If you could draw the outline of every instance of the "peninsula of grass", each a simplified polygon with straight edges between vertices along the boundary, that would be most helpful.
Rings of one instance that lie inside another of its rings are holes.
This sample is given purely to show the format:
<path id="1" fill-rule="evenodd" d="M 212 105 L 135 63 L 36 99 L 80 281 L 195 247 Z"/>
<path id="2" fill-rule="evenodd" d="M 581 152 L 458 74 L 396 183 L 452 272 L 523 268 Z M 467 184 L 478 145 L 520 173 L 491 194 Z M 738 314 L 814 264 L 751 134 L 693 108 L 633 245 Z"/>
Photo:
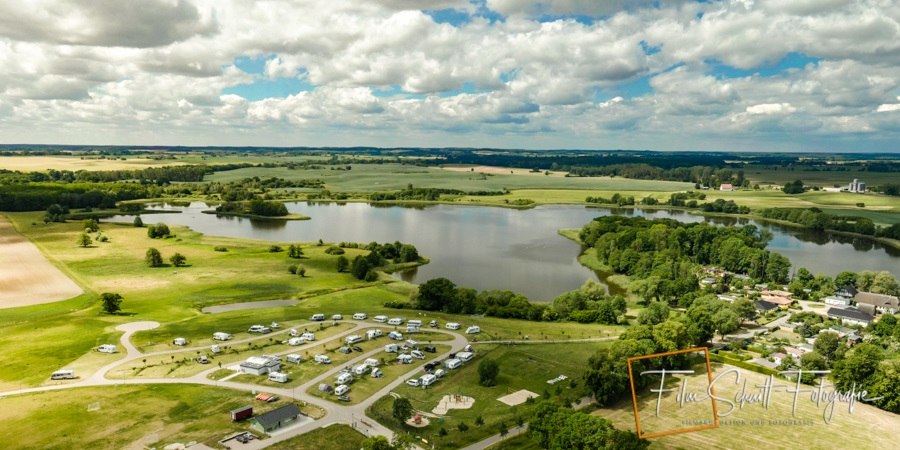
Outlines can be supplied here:
<path id="1" fill-rule="evenodd" d="M 302 220 L 309 220 L 312 218 L 303 214 L 292 213 L 282 216 L 266 216 L 247 213 L 229 212 L 220 212 L 213 210 L 205 210 L 201 213 L 225 217 L 234 217 L 247 218 L 252 220 L 267 221 L 279 221 Z"/>

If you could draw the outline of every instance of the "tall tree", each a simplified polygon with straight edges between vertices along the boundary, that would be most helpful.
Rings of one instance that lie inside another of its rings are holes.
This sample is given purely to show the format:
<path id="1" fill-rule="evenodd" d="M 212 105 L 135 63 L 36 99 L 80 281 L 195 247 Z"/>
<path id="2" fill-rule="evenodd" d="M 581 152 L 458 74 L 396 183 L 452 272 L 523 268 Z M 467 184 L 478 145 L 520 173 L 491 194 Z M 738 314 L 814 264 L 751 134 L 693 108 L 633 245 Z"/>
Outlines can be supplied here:
<path id="1" fill-rule="evenodd" d="M 159 267 L 163 265 L 163 259 L 160 252 L 154 248 L 149 248 L 146 252 L 145 257 L 145 261 L 148 266 L 153 267 Z"/>
<path id="2" fill-rule="evenodd" d="M 82 233 L 79 237 L 78 241 L 77 242 L 78 245 L 84 248 L 89 247 L 92 243 L 93 242 L 89 235 L 86 233 Z"/>
<path id="3" fill-rule="evenodd" d="M 414 410 L 409 400 L 403 397 L 398 397 L 393 400 L 392 409 L 392 417 L 401 423 L 405 423 L 408 419 L 412 417 Z"/>
<path id="4" fill-rule="evenodd" d="M 343 272 L 347 270 L 349 266 L 349 262 L 347 258 L 345 256 L 341 255 L 337 258 L 336 265 L 336 267 L 338 272 Z"/>
<path id="5" fill-rule="evenodd" d="M 479 382 L 482 386 L 491 387 L 496 385 L 496 380 L 500 372 L 500 368 L 499 364 L 496 360 L 488 359 L 482 359 L 478 366 Z"/>
<path id="6" fill-rule="evenodd" d="M 818 334 L 814 343 L 814 350 L 821 355 L 828 361 L 833 360 L 835 352 L 840 344 L 840 342 L 837 334 L 832 332 L 822 332 Z"/>
<path id="7" fill-rule="evenodd" d="M 740 320 L 737 314 L 729 308 L 724 308 L 713 315 L 712 320 L 715 326 L 723 340 L 726 335 L 737 330 L 740 325 Z"/>
<path id="8" fill-rule="evenodd" d="M 186 262 L 186 258 L 185 256 L 177 252 L 169 258 L 169 260 L 173 266 L 178 267 L 184 266 Z"/>
<path id="9" fill-rule="evenodd" d="M 121 303 L 123 298 L 120 294 L 116 293 L 101 293 L 101 305 L 104 312 L 108 314 L 114 314 L 121 310 Z"/>
<path id="10" fill-rule="evenodd" d="M 427 281 L 420 286 L 416 298 L 417 305 L 421 309 L 431 311 L 440 311 L 447 307 L 453 302 L 456 295 L 456 284 L 445 278 L 437 278 Z"/>

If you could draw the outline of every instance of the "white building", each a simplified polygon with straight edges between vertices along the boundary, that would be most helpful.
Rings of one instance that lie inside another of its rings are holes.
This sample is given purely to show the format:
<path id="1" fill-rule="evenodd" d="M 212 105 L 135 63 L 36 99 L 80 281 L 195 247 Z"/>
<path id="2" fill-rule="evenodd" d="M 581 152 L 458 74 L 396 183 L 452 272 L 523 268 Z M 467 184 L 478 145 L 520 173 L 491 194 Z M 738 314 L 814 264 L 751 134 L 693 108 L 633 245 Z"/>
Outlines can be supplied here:
<path id="1" fill-rule="evenodd" d="M 245 374 L 262 375 L 272 372 L 280 372 L 281 366 L 281 361 L 278 356 L 264 355 L 262 356 L 253 356 L 249 358 L 244 362 L 239 365 L 240 371 Z"/>
<path id="2" fill-rule="evenodd" d="M 866 193 L 866 183 L 855 178 L 848 186 L 847 191 L 857 193 Z"/>

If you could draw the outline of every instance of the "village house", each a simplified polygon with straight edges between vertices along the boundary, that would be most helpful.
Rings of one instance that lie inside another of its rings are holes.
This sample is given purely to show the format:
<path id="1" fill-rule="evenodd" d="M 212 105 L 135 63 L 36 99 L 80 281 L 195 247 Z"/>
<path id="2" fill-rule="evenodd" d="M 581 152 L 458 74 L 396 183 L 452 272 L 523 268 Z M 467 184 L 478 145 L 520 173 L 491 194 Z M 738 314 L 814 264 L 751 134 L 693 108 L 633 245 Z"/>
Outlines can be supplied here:
<path id="1" fill-rule="evenodd" d="M 773 304 L 766 301 L 758 300 L 754 302 L 755 309 L 762 313 L 766 313 L 773 310 L 777 309 L 778 305 Z"/>
<path id="2" fill-rule="evenodd" d="M 733 184 L 728 183 L 724 183 L 720 185 L 720 191 L 727 191 L 729 192 L 734 191 L 734 187 Z"/>
<path id="3" fill-rule="evenodd" d="M 289 404 L 263 414 L 256 416 L 251 419 L 252 426 L 260 432 L 269 433 L 284 427 L 296 421 L 301 414 L 300 410 L 294 403 Z"/>
<path id="4" fill-rule="evenodd" d="M 780 366 L 788 356 L 784 353 L 778 352 L 771 354 L 773 361 L 776 366 Z"/>
<path id="5" fill-rule="evenodd" d="M 845 285 L 837 290 L 835 293 L 836 296 L 848 298 L 852 299 L 857 295 L 858 291 L 853 285 Z"/>
<path id="6" fill-rule="evenodd" d="M 828 296 L 823 299 L 825 303 L 829 305 L 842 307 L 846 307 L 851 305 L 851 298 L 847 297 L 839 296 Z"/>
<path id="7" fill-rule="evenodd" d="M 851 308 L 843 308 L 831 307 L 827 312 L 828 317 L 837 319 L 846 325 L 855 325 L 868 326 L 874 320 L 873 316 L 864 312 Z"/>
<path id="8" fill-rule="evenodd" d="M 900 308 L 900 299 L 894 296 L 884 294 L 880 294 L 868 292 L 859 292 L 854 296 L 854 301 L 859 305 L 867 304 L 874 306 L 877 313 L 882 313 L 895 314 Z"/>

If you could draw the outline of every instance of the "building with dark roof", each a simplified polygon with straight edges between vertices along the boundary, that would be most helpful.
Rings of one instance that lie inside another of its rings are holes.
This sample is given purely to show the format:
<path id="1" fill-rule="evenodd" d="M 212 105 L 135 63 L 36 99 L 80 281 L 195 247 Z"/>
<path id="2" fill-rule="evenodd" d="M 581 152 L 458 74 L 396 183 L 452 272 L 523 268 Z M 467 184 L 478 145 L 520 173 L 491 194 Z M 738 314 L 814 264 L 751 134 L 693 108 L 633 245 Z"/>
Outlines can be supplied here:
<path id="1" fill-rule="evenodd" d="M 833 307 L 828 309 L 827 316 L 829 317 L 839 319 L 845 324 L 867 326 L 874 320 L 874 316 L 858 310 L 850 308 L 837 308 Z"/>
<path id="2" fill-rule="evenodd" d="M 266 433 L 285 427 L 296 421 L 301 414 L 300 410 L 294 402 L 268 412 L 256 416 L 251 419 L 253 428 Z"/>
<path id="3" fill-rule="evenodd" d="M 762 312 L 769 312 L 779 307 L 776 305 L 767 301 L 762 300 L 758 300 L 754 302 L 755 310 Z"/>

